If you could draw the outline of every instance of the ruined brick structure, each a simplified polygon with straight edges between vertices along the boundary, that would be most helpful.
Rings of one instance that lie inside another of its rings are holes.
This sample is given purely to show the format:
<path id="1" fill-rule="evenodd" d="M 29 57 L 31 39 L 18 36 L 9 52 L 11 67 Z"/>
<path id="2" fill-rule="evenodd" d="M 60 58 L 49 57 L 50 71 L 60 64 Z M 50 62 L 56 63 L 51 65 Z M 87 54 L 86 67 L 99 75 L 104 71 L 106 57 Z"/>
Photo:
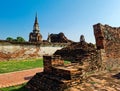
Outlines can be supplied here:
<path id="1" fill-rule="evenodd" d="M 81 39 L 79 43 L 73 43 L 70 45 L 56 52 L 54 56 L 48 56 L 48 55 L 43 57 L 44 63 L 44 71 L 40 73 L 38 73 L 27 83 L 26 88 L 28 88 L 29 91 L 82 91 L 80 87 L 83 82 L 84 84 L 84 79 L 89 80 L 89 78 L 85 78 L 85 74 L 88 72 L 95 71 L 96 69 L 97 68 L 100 73 L 101 68 L 105 70 L 106 69 L 110 68 L 119 67 L 120 63 L 120 28 L 111 27 L 107 25 L 103 25 L 99 23 L 93 26 L 96 42 L 96 49 L 95 46 L 93 44 L 85 42 L 84 36 L 82 35 L 80 39 Z M 73 59 L 77 61 L 77 63 L 73 63 L 65 65 L 64 66 L 64 61 L 62 60 L 60 56 L 56 56 L 56 54 L 58 54 L 62 56 L 62 58 L 68 58 L 72 60 L 74 60 Z M 100 90 L 100 91 L 103 91 L 103 89 L 101 90 L 100 89 L 103 85 L 100 86 L 96 88 Z M 109 80 L 107 84 L 111 84 L 111 79 L 110 81 Z M 89 89 L 87 90 L 83 90 L 86 91 L 90 90 L 91 91 L 96 91 L 94 90 Z M 111 91 L 119 91 L 117 90 L 108 90 Z M 104 90 L 108 91 L 107 90 L 108 88 L 106 88 Z M 78 88 L 76 89 L 70 89 L 72 88 Z M 100 81 L 102 80 L 100 76 Z M 106 81 L 104 79 L 105 83 L 106 85 Z M 91 87 L 93 84 L 89 86 Z M 86 85 L 87 87 L 90 85 Z M 93 77 L 96 76 L 95 74 Z M 100 71 L 99 69 L 100 67 Z"/>
<path id="2" fill-rule="evenodd" d="M 76 85 L 80 84 L 81 80 L 82 69 L 80 65 L 74 64 L 72 64 L 64 65 L 64 61 L 62 60 L 60 56 L 55 56 L 56 55 L 52 56 L 45 56 L 43 57 L 44 65 L 44 72 L 38 73 L 27 83 L 26 88 L 28 88 L 29 91 L 64 91 L 66 89 Z"/>
<path id="3" fill-rule="evenodd" d="M 67 38 L 64 34 L 65 33 L 60 32 L 62 33 L 56 34 L 48 34 L 47 42 L 48 40 L 48 42 L 57 43 L 66 43 L 73 42 Z"/>
<path id="4" fill-rule="evenodd" d="M 41 42 L 42 40 L 42 35 L 40 34 L 39 23 L 38 25 L 37 13 L 36 15 L 35 20 L 33 28 L 33 33 L 32 31 L 29 35 L 29 42 Z"/>
<path id="5" fill-rule="evenodd" d="M 74 63 L 87 64 L 85 63 L 89 64 L 88 71 L 95 69 L 99 69 L 101 66 L 102 62 L 101 59 L 102 61 L 100 54 L 101 54 L 99 50 L 96 50 L 95 45 L 91 43 L 87 43 L 85 40 L 85 37 L 82 35 L 81 34 L 80 41 L 81 42 L 74 42 L 69 45 L 68 46 L 61 49 L 62 50 L 58 50 L 53 54 L 56 55 L 60 55 L 64 60 L 68 60 L 72 62 L 73 63 Z"/>
<path id="6" fill-rule="evenodd" d="M 97 49 L 101 52 L 101 56 L 103 63 L 107 66 L 114 66 L 114 64 L 120 64 L 120 27 L 112 27 L 108 25 L 103 25 L 99 23 L 93 26 L 94 28 L 94 34 L 95 36 Z"/>
<path id="7" fill-rule="evenodd" d="M 87 55 L 88 55 L 92 53 L 95 53 L 96 49 L 94 45 L 95 44 L 85 42 L 85 39 L 83 35 L 82 34 L 80 41 L 81 42 L 74 42 L 69 45 L 68 46 L 61 49 L 62 50 L 58 50 L 53 54 L 55 55 L 59 55 L 65 60 L 69 60 L 73 61 L 76 60 L 77 56 L 78 57 L 84 58 L 86 54 Z"/>

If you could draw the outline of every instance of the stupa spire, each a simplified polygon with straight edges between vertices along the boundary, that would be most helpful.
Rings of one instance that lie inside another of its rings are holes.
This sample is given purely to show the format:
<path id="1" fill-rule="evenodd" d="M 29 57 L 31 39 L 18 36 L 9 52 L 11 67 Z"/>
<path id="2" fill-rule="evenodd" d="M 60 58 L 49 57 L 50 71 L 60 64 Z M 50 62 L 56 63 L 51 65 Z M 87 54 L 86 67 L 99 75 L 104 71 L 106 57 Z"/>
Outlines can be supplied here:
<path id="1" fill-rule="evenodd" d="M 35 24 L 38 24 L 38 20 L 37 13 L 36 11 L 35 22 Z"/>
<path id="2" fill-rule="evenodd" d="M 33 32 L 34 32 L 38 33 L 40 31 L 38 21 L 37 12 L 36 14 L 34 24 L 33 28 Z"/>

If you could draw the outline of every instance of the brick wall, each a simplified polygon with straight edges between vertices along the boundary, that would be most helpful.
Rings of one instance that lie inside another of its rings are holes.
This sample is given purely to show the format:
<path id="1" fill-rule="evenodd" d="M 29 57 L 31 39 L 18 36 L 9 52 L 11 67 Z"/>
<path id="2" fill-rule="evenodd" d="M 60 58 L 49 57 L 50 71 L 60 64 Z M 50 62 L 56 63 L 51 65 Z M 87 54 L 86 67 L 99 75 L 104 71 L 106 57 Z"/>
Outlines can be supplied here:
<path id="1" fill-rule="evenodd" d="M 26 43 L 28 44 L 22 43 L 12 43 L 4 41 L 0 41 L 0 61 L 7 60 L 19 60 L 32 58 L 36 58 L 43 57 L 43 55 L 48 54 L 48 55 L 52 55 L 55 51 L 60 49 L 67 45 L 68 44 L 61 44 L 63 43 L 59 44 L 53 44 L 55 43 L 49 44 L 43 44 L 45 43 L 39 44 L 34 44 Z"/>
<path id="2" fill-rule="evenodd" d="M 99 23 L 93 26 L 94 30 L 94 33 L 96 41 L 96 45 L 98 50 L 101 50 L 101 57 L 106 64 L 114 66 L 112 65 L 115 64 L 120 64 L 120 27 L 112 27 L 108 25 L 103 25 Z"/>

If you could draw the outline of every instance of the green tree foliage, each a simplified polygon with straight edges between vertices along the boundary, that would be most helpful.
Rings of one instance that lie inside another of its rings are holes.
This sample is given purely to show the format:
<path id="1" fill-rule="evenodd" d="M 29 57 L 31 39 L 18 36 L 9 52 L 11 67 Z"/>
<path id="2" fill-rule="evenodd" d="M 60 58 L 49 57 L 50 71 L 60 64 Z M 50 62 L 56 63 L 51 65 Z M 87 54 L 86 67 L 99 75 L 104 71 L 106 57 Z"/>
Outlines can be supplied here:
<path id="1" fill-rule="evenodd" d="M 13 41 L 15 40 L 11 37 L 7 37 L 6 40 L 9 41 Z"/>
<path id="2" fill-rule="evenodd" d="M 11 37 L 7 37 L 6 39 L 7 41 L 18 42 L 25 42 L 25 39 L 22 37 L 18 37 L 15 39 L 14 39 Z"/>
<path id="3" fill-rule="evenodd" d="M 17 37 L 16 40 L 18 42 L 25 42 L 25 39 L 22 37 Z"/>

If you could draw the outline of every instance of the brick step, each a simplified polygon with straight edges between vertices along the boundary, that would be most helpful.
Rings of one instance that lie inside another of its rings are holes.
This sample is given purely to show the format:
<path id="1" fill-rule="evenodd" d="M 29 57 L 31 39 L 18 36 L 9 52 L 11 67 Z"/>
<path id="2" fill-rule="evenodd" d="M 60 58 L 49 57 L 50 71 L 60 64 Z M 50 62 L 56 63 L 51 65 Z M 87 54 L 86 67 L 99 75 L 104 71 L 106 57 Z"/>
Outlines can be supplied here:
<path id="1" fill-rule="evenodd" d="M 50 73 L 56 76 L 61 77 L 67 80 L 70 80 L 81 77 L 82 72 L 82 68 L 81 70 L 71 68 L 67 69 L 69 68 L 59 67 L 53 67 L 52 69 L 52 73 Z"/>
<path id="2" fill-rule="evenodd" d="M 63 78 L 55 76 L 56 75 L 49 74 L 49 75 L 43 72 L 44 73 L 38 73 L 31 79 L 32 80 L 27 83 L 27 88 L 29 89 L 30 87 L 30 90 L 28 91 L 37 91 L 36 87 L 37 88 L 39 88 L 39 91 L 63 91 L 63 89 L 73 86 L 75 86 L 79 84 L 80 84 L 80 77 L 79 79 L 71 80 L 67 80 Z M 40 85 L 40 89 L 39 87 Z"/>

